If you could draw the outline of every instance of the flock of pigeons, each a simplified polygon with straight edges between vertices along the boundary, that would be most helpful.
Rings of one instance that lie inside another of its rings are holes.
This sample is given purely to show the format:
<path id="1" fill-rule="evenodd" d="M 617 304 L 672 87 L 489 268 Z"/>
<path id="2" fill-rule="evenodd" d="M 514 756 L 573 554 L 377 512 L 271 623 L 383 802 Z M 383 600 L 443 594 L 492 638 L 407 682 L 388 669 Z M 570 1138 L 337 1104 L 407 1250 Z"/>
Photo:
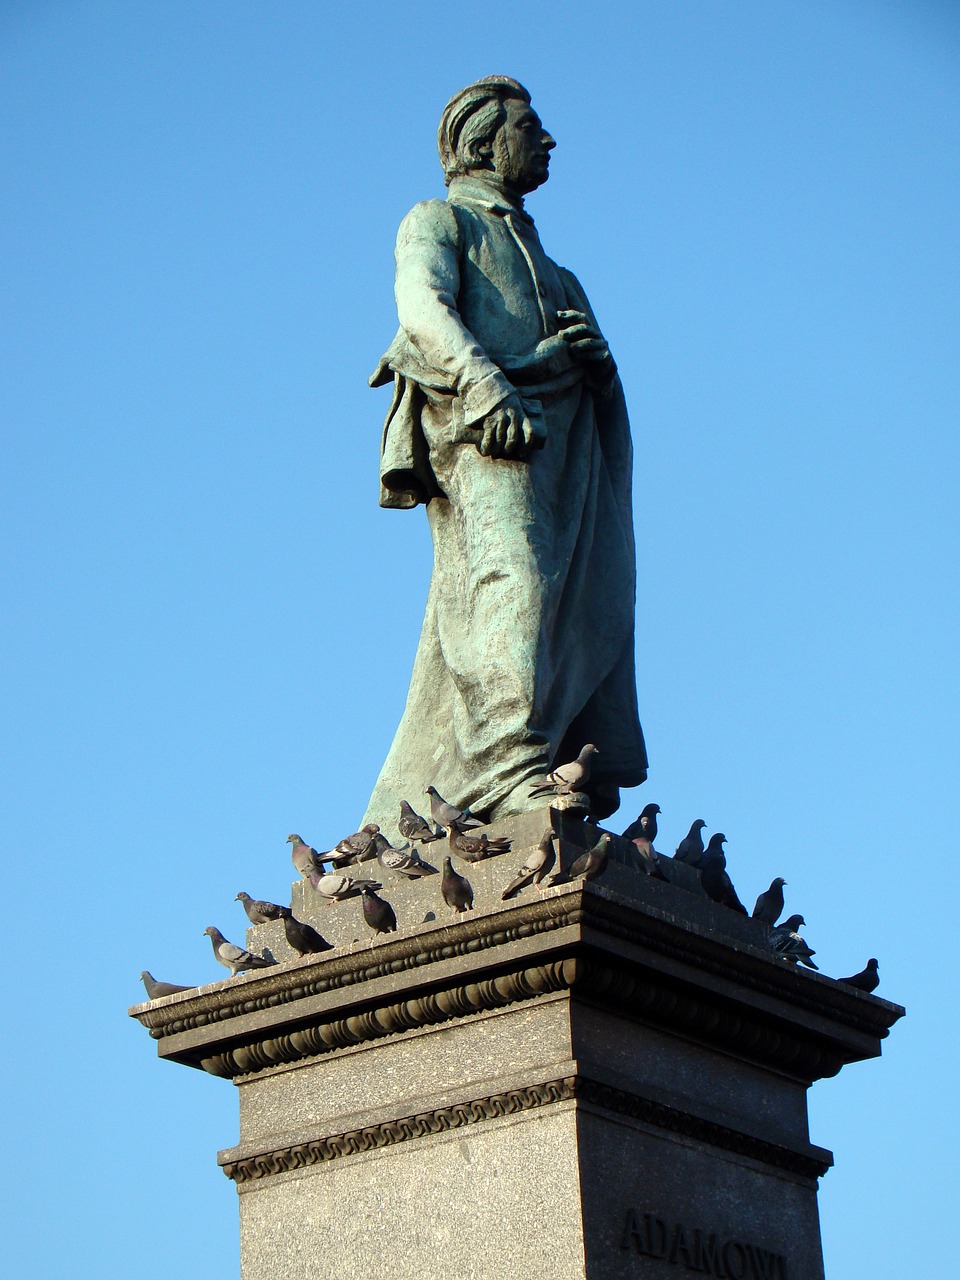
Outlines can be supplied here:
<path id="1" fill-rule="evenodd" d="M 430 797 L 432 824 L 403 800 L 398 827 L 407 844 L 398 848 L 390 844 L 378 825 L 371 822 L 339 842 L 334 849 L 321 855 L 297 834 L 288 835 L 294 867 L 329 907 L 350 897 L 360 897 L 364 922 L 377 934 L 397 931 L 394 907 L 378 893 L 383 882 L 348 870 L 375 860 L 381 869 L 409 880 L 440 874 L 440 896 L 455 915 L 473 908 L 474 891 L 467 877 L 453 869 L 453 855 L 470 864 L 510 850 L 510 839 L 472 833 L 481 823 L 467 810 L 451 805 L 430 785 L 424 793 Z M 599 877 L 606 868 L 614 837 L 605 833 L 567 869 L 555 871 L 557 835 L 551 826 L 500 895 L 508 901 L 530 885 L 556 884 Z M 672 857 L 695 869 L 705 894 L 714 901 L 746 916 L 726 869 L 725 836 L 716 832 L 704 847 L 704 820 L 697 819 Z M 766 941 L 771 950 L 789 962 L 817 969 L 812 950 L 798 931 L 806 923 L 800 914 L 778 923 L 784 907 L 784 880 L 777 876 L 757 901 L 751 916 L 766 927 Z M 291 907 L 257 899 L 242 891 L 236 895 L 253 925 L 282 921 L 287 943 L 301 956 L 325 952 L 333 947 L 314 927 L 295 918 Z M 622 835 L 637 849 L 639 867 L 649 875 L 664 879 L 664 856 L 656 851 L 658 804 L 648 804 Z M 531 796 L 577 794 L 589 779 L 591 761 L 598 748 L 588 743 L 575 761 L 559 767 L 531 789 Z M 256 954 L 227 940 L 215 926 L 203 931 L 210 937 L 215 957 L 234 976 L 247 970 L 269 967 L 277 963 L 272 957 Z M 838 981 L 871 993 L 879 983 L 877 959 L 870 959 L 863 972 Z M 150 1000 L 193 988 L 157 981 L 146 969 L 140 974 Z M 421 848 L 445 839 L 449 847 L 441 872 L 422 857 Z"/>
<path id="2" fill-rule="evenodd" d="M 676 849 L 673 859 L 694 868 L 698 873 L 701 886 L 709 898 L 745 916 L 747 911 L 737 894 L 726 868 L 726 858 L 723 848 L 727 837 L 722 833 L 713 833 L 705 847 L 703 839 L 704 820 L 696 819 Z M 803 915 L 794 914 L 778 924 L 784 909 L 784 888 L 786 881 L 781 877 L 775 877 L 767 890 L 758 895 L 751 916 L 766 927 L 766 941 L 771 950 L 788 961 L 818 970 L 819 966 L 812 959 L 815 952 L 801 936 L 798 929 L 806 924 Z M 666 879 L 662 867 L 664 855 L 658 853 L 652 844 L 658 835 L 657 816 L 661 811 L 658 805 L 649 803 L 623 834 L 638 850 L 642 867 L 648 874 Z M 870 958 L 862 972 L 836 981 L 870 993 L 879 985 L 878 960 Z"/>

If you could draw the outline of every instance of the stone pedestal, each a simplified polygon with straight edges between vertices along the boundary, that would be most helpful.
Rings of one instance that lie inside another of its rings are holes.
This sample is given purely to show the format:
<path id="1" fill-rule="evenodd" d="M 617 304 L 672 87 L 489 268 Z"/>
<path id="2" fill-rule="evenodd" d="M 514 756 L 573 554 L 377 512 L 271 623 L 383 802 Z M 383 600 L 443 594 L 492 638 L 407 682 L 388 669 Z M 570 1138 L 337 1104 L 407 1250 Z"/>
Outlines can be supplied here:
<path id="1" fill-rule="evenodd" d="M 626 842 L 600 880 L 525 891 L 505 904 L 499 895 L 547 825 L 547 812 L 498 826 L 515 838 L 514 851 L 461 869 L 475 886 L 476 911 L 453 918 L 439 896 L 439 876 L 383 887 L 401 922 L 398 934 L 372 937 L 355 898 L 327 909 L 308 885 L 295 886 L 293 908 L 337 945 L 316 958 L 291 959 L 280 924 L 250 929 L 249 945 L 272 950 L 280 965 L 138 1006 L 132 1012 L 157 1039 L 159 1055 L 233 1080 L 240 1091 L 240 1142 L 219 1160 L 239 1191 L 243 1280 L 381 1277 L 588 1280 L 673 1277 L 688 1272 L 740 1280 L 823 1280 L 816 1187 L 832 1156 L 808 1140 L 805 1091 L 813 1081 L 880 1052 L 880 1042 L 903 1009 L 787 963 L 765 948 L 761 926 L 700 896 L 695 875 L 670 863 L 671 884 L 637 870 Z M 594 829 L 565 828 L 560 854 L 566 866 Z M 446 845 L 425 848 L 441 866 Z"/>

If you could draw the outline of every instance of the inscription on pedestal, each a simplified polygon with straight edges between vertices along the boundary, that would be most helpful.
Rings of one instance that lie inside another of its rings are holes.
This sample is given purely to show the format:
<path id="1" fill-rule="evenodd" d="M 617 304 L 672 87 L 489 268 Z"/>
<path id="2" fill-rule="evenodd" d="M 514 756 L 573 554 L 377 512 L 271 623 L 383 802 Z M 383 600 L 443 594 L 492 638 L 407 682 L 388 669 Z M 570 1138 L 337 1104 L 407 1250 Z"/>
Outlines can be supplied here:
<path id="1" fill-rule="evenodd" d="M 630 1207 L 626 1214 L 620 1249 L 691 1271 L 716 1277 L 720 1280 L 790 1280 L 785 1257 L 754 1243 L 725 1237 L 723 1233 L 668 1220 L 651 1212 L 642 1212 Z"/>

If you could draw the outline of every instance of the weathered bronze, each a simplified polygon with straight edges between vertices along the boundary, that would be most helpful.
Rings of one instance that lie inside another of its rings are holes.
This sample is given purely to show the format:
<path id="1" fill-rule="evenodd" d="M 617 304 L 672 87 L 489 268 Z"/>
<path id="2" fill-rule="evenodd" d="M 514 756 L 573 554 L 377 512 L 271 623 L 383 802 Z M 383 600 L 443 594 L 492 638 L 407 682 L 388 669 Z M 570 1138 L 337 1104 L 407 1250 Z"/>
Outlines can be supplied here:
<path id="1" fill-rule="evenodd" d="M 542 125 L 522 85 L 499 75 L 473 83 L 450 100 L 440 121 L 439 148 L 449 198 L 416 204 L 400 226 L 396 249 L 399 330 L 370 382 L 394 385 L 382 443 L 381 505 L 405 509 L 425 503 L 434 543 L 434 568 L 406 708 L 365 817 L 393 829 L 402 800 L 417 796 L 429 782 L 454 803 L 492 820 L 540 807 L 530 790 L 557 762 L 573 759 L 587 741 L 600 746 L 588 788 L 594 813 L 604 817 L 619 806 L 619 786 L 637 786 L 646 776 L 646 752 L 638 717 L 634 657 L 635 559 L 631 498 L 632 449 L 627 412 L 616 366 L 579 281 L 545 255 L 522 198 L 546 181 L 554 140 Z"/>

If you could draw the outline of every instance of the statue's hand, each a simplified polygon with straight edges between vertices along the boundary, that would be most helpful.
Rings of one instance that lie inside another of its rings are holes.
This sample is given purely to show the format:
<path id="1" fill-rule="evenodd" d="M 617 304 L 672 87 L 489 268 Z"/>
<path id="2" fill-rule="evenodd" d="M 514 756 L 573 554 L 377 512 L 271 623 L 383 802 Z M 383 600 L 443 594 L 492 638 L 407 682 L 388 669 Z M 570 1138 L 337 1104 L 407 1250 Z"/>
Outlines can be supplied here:
<path id="1" fill-rule="evenodd" d="M 587 314 L 581 311 L 571 309 L 558 312 L 560 335 L 568 344 L 576 359 L 584 363 L 599 364 L 613 361 L 605 339 Z"/>
<path id="2" fill-rule="evenodd" d="M 482 421 L 480 428 L 482 435 L 477 447 L 481 455 L 498 458 L 521 458 L 527 456 L 533 447 L 535 438 L 534 427 L 525 413 L 518 396 L 511 395 L 496 406 Z"/>

